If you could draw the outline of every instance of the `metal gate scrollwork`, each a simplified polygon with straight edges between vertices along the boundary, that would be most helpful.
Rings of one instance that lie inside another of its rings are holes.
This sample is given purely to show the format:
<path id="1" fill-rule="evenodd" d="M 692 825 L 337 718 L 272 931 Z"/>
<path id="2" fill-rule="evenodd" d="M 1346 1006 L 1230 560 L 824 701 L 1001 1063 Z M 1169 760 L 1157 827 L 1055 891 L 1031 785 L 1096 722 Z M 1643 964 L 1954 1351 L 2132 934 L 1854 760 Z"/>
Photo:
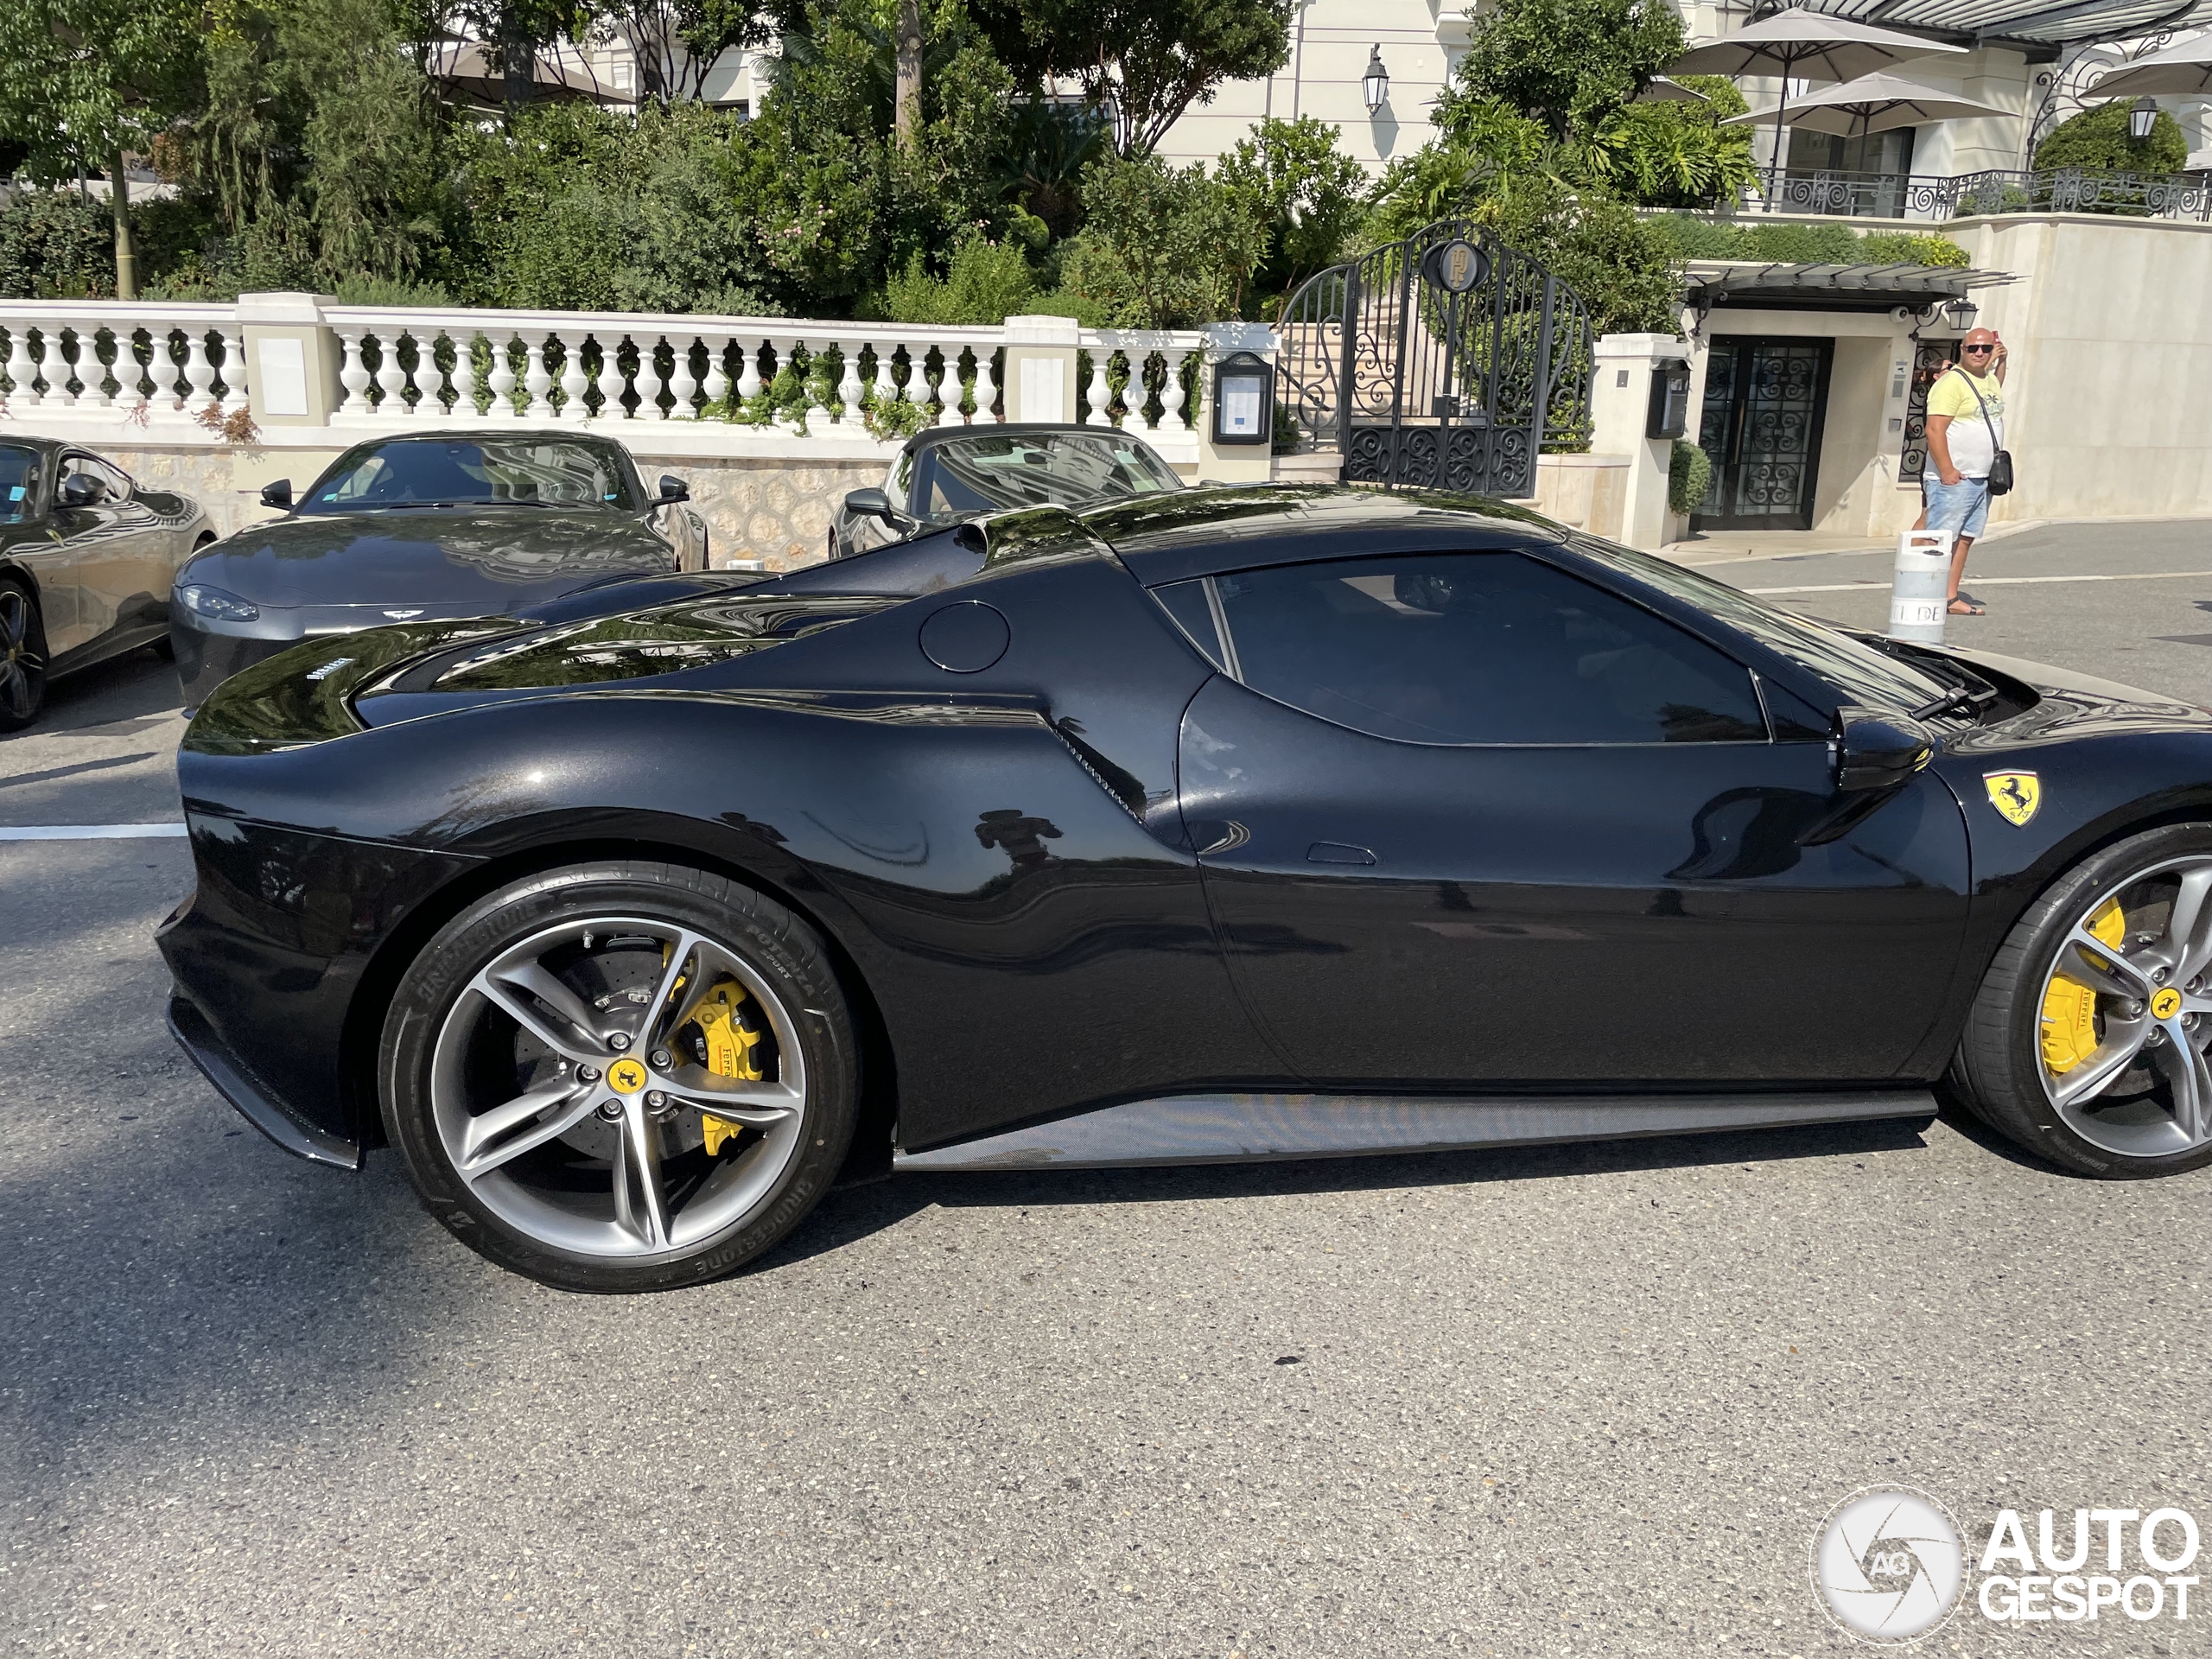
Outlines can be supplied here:
<path id="1" fill-rule="evenodd" d="M 1343 456 L 1342 480 L 1393 486 L 1432 486 L 1503 497 L 1533 494 L 1537 455 L 1548 447 L 1578 447 L 1587 441 L 1594 340 L 1584 302 L 1538 262 L 1506 246 L 1473 220 L 1448 219 L 1310 278 L 1287 302 L 1278 329 L 1281 385 L 1300 425 L 1319 448 L 1335 447 Z"/>

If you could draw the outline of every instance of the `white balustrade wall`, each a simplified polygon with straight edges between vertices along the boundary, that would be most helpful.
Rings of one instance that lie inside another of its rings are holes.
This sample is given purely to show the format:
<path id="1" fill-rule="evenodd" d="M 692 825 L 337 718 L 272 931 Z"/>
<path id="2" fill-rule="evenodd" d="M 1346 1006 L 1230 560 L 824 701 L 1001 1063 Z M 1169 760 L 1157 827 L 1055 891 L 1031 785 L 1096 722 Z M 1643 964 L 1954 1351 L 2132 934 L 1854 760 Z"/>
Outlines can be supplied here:
<path id="1" fill-rule="evenodd" d="M 341 354 L 329 426 L 366 432 L 506 422 L 623 426 L 690 422 L 725 429 L 736 452 L 750 433 L 844 447 L 857 440 L 875 448 L 911 429 L 1019 419 L 1006 405 L 1003 326 L 931 327 L 815 320 L 361 308 L 322 304 L 317 312 Z M 161 428 L 168 442 L 192 441 L 185 420 L 216 443 L 250 429 L 255 402 L 238 308 L 226 304 L 0 302 L 7 416 L 93 416 Z M 1192 411 L 1209 336 L 1203 331 L 1081 331 L 1077 338 L 1077 420 L 1143 432 L 1171 461 L 1196 459 Z"/>

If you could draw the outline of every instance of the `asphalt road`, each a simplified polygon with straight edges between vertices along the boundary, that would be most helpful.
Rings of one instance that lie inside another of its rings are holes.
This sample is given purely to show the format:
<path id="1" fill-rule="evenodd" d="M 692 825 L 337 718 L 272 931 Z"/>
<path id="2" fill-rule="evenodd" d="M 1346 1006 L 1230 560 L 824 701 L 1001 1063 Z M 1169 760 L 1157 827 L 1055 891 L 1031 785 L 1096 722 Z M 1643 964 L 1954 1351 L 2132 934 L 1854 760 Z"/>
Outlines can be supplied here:
<path id="1" fill-rule="evenodd" d="M 1829 1655 L 1850 1651 L 1808 1588 L 1808 1548 L 1829 1505 L 1869 1483 L 1924 1487 L 1978 1532 L 1998 1508 L 2190 1508 L 2211 1529 L 2211 1173 L 2135 1186 L 2067 1179 L 1955 1122 L 1248 1169 L 915 1178 L 835 1195 L 783 1249 L 734 1281 L 645 1300 L 558 1295 L 492 1269 L 420 1215 L 389 1156 L 354 1179 L 292 1162 L 245 1127 L 172 1048 L 149 931 L 190 880 L 181 841 L 0 842 L 0 1652 L 138 1655 Z M 1999 585 L 2001 576 L 2212 570 L 2212 527 L 2032 533 L 1990 545 L 1968 582 L 1992 607 L 1953 635 L 2212 702 L 2212 576 Z M 43 727 L 0 743 L 0 827 L 173 818 L 176 690 L 166 666 L 143 658 L 59 690 Z M 1931 1644 L 1939 1654 L 2204 1654 L 2198 1619 L 1998 1627 L 1963 1612 Z M 1716 566 L 1745 587 L 1829 586 L 1881 574 L 1878 556 Z M 1886 602 L 1868 589 L 1791 596 L 1829 615 L 1874 621 Z"/>

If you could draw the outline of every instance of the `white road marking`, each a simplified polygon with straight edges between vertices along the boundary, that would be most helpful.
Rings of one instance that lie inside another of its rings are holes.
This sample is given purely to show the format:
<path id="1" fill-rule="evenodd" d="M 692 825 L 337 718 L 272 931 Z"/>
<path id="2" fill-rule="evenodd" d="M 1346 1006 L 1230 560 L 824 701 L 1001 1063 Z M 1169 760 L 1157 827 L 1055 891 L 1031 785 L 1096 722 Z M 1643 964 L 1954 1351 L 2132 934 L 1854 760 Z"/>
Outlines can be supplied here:
<path id="1" fill-rule="evenodd" d="M 1974 588 L 1989 586 L 2150 580 L 2195 579 L 2212 578 L 2212 570 L 2176 572 L 2092 574 L 2004 577 L 1974 576 L 1969 579 Z M 1835 584 L 1747 588 L 1742 591 L 1758 595 L 1774 595 L 1889 589 L 1891 582 L 1868 580 Z"/>
<path id="2" fill-rule="evenodd" d="M 183 838 L 189 833 L 183 822 L 122 824 L 0 827 L 0 841 L 52 841 L 87 839 Z"/>

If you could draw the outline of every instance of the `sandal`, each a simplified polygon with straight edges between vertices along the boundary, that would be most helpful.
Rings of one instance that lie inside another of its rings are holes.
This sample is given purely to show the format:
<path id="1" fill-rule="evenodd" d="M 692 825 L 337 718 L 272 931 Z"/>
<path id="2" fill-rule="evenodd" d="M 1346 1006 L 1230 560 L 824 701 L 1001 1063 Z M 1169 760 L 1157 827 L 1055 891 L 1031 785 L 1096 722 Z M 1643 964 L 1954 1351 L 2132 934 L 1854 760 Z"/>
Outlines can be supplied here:
<path id="1" fill-rule="evenodd" d="M 1949 601 L 1947 609 L 1948 614 L 1957 616 L 1977 616 L 1986 614 L 1986 607 L 1961 594 Z"/>

